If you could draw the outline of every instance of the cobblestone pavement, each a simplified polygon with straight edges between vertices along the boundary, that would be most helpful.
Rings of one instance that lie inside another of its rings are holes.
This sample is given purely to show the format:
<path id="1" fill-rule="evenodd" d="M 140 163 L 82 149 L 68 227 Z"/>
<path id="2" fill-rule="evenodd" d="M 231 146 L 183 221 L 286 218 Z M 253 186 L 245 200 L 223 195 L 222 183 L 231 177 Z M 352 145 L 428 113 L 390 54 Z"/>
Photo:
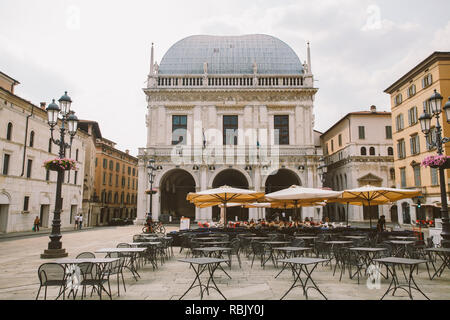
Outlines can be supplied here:
<path id="1" fill-rule="evenodd" d="M 0 242 L 0 299 L 35 299 L 39 286 L 37 271 L 40 264 L 51 261 L 40 259 L 40 255 L 47 246 L 49 240 L 48 236 L 8 240 Z M 179 247 L 174 247 L 175 256 L 153 272 L 151 265 L 146 265 L 138 271 L 142 277 L 136 282 L 129 271 L 125 271 L 126 292 L 121 289 L 120 297 L 117 296 L 117 287 L 115 279 L 110 282 L 114 299 L 141 299 L 161 300 L 178 299 L 190 285 L 196 276 L 186 263 L 178 262 L 177 259 L 185 257 L 184 252 L 179 253 Z M 233 279 L 228 279 L 224 273 L 217 269 L 215 276 L 217 285 L 228 299 L 257 300 L 263 299 L 276 300 L 281 298 L 291 285 L 293 278 L 291 272 L 286 269 L 278 278 L 274 278 L 280 269 L 276 269 L 270 262 L 264 269 L 256 261 L 251 269 L 251 261 L 242 255 L 242 268 L 239 268 L 234 256 L 231 271 L 227 266 L 225 269 Z M 319 266 L 311 276 L 328 299 L 352 299 L 375 300 L 380 299 L 388 287 L 390 280 L 381 279 L 380 287 L 371 289 L 366 285 L 367 278 L 362 278 L 358 286 L 356 279 L 350 280 L 347 272 L 339 282 L 339 268 L 334 277 L 330 266 Z M 96 229 L 80 232 L 63 234 L 63 246 L 69 253 L 69 257 L 75 257 L 79 252 L 92 251 L 105 247 L 114 247 L 121 242 L 131 242 L 134 234 L 140 233 L 142 226 L 126 226 Z M 431 299 L 450 299 L 450 273 L 447 269 L 441 278 L 429 279 L 425 266 L 421 266 L 418 274 L 414 276 L 422 291 Z M 300 288 L 295 288 L 284 299 L 305 299 Z M 197 287 L 187 294 L 185 299 L 200 299 L 199 291 Z M 388 296 L 384 299 L 408 299 L 406 292 L 397 290 L 396 297 Z M 323 299 L 316 290 L 308 290 L 309 299 Z M 209 295 L 204 299 L 222 299 L 218 293 L 211 290 Z M 55 298 L 58 290 L 49 288 L 48 298 Z M 414 299 L 425 299 L 420 293 L 412 291 Z M 169 232 L 177 227 L 169 227 Z M 99 299 L 97 297 L 87 299 Z"/>

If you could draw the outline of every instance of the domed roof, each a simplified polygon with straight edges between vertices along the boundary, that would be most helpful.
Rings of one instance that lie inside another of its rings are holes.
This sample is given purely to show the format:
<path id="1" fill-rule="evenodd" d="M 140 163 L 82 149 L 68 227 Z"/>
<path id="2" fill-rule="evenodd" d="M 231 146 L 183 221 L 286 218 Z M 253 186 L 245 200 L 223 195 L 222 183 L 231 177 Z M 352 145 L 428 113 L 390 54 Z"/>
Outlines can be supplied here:
<path id="1" fill-rule="evenodd" d="M 198 35 L 187 37 L 175 43 L 166 53 L 162 59 L 159 68 L 159 74 L 204 74 L 204 63 L 207 62 L 207 68 L 208 74 L 253 74 L 253 66 L 256 62 L 258 74 L 303 74 L 303 68 L 302 63 L 292 48 L 282 41 L 272 36 L 260 34 L 253 35 L 231 36 L 220 36 Z"/>

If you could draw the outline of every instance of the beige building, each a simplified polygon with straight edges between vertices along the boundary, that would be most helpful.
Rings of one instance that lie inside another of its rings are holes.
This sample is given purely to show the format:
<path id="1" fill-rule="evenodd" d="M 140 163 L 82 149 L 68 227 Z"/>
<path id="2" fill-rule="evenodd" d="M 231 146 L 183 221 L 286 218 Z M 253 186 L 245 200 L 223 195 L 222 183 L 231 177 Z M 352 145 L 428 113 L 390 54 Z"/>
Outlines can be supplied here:
<path id="1" fill-rule="evenodd" d="M 159 65 L 154 63 L 152 46 L 151 66 L 147 86 L 144 90 L 147 100 L 147 146 L 139 150 L 139 165 L 138 222 L 142 222 L 149 211 L 149 195 L 144 193 L 149 187 L 147 161 L 153 157 L 157 170 L 153 186 L 157 193 L 153 195 L 152 212 L 154 221 L 159 219 L 161 214 L 170 215 L 175 219 L 185 216 L 197 221 L 218 221 L 219 208 L 196 208 L 186 202 L 186 193 L 193 191 L 199 191 L 224 185 L 273 192 L 294 184 L 310 187 L 322 187 L 317 171 L 322 152 L 318 142 L 318 134 L 314 132 L 314 97 L 317 91 L 314 86 L 309 45 L 307 51 L 307 61 L 302 63 L 296 53 L 286 43 L 274 37 L 260 34 L 240 36 L 190 36 L 175 43 L 164 55 Z M 227 215 L 233 220 L 269 218 L 275 214 L 273 210 L 228 208 Z M 321 218 L 321 208 L 303 208 L 302 217 Z"/>
<path id="2" fill-rule="evenodd" d="M 377 111 L 375 106 L 371 106 L 369 111 L 350 112 L 321 135 L 321 141 L 324 151 L 324 159 L 327 170 L 324 182 L 324 186 L 337 190 L 352 189 L 367 185 L 390 187 L 395 186 L 395 174 L 393 160 L 393 152 L 391 118 L 391 112 Z M 367 207 L 349 205 L 347 213 L 347 205 L 329 204 L 324 209 L 324 216 L 328 217 L 330 221 L 343 222 L 347 220 L 347 214 L 349 221 L 369 221 L 369 211 Z M 388 206 L 371 206 L 372 221 L 379 219 L 379 215 L 384 214 L 387 221 L 398 222 L 396 214 L 391 216 Z"/>
<path id="3" fill-rule="evenodd" d="M 427 156 L 437 154 L 435 148 L 431 148 L 427 145 L 425 137 L 420 128 L 419 118 L 424 111 L 429 109 L 427 102 L 428 98 L 432 95 L 435 89 L 444 97 L 445 102 L 450 95 L 450 52 L 434 52 L 409 71 L 383 92 L 390 94 L 391 103 L 394 149 L 394 158 L 396 182 L 396 186 L 400 188 L 419 188 L 422 192 L 423 198 L 410 199 L 398 202 L 399 220 L 404 223 L 415 223 L 416 219 L 433 219 L 440 216 L 440 202 L 439 175 L 436 169 L 420 167 L 420 163 Z M 443 128 L 443 136 L 450 137 L 450 125 L 446 123 L 445 114 L 441 114 L 440 123 Z M 445 155 L 450 155 L 450 146 L 448 143 L 445 147 Z M 432 132 L 437 119 L 433 118 L 432 123 Z M 420 209 L 416 206 L 418 199 L 421 203 Z M 447 169 L 447 180 L 449 173 Z"/>
<path id="4" fill-rule="evenodd" d="M 0 72 L 0 206 L 0 232 L 31 231 L 35 217 L 40 216 L 42 227 L 50 229 L 54 210 L 56 187 L 56 172 L 45 170 L 43 166 L 44 161 L 58 157 L 59 147 L 51 142 L 49 126 L 47 122 L 47 113 L 43 102 L 39 107 L 24 99 L 14 94 L 14 88 L 19 82 Z M 79 170 L 66 172 L 62 189 L 62 198 L 61 227 L 67 227 L 73 224 L 73 217 L 82 210 L 82 190 L 84 171 L 84 152 L 87 134 L 79 130 L 74 138 L 71 149 L 66 149 L 66 156 L 76 160 Z M 59 132 L 58 124 L 55 128 L 55 132 Z"/>

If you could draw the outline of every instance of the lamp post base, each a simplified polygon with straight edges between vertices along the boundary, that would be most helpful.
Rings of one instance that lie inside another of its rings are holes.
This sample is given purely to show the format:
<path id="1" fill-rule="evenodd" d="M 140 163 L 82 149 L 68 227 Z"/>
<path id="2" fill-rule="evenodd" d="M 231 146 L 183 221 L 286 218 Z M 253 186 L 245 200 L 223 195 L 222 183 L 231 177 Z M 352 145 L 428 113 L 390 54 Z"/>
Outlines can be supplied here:
<path id="1" fill-rule="evenodd" d="M 40 256 L 42 260 L 43 259 L 50 259 L 67 257 L 68 255 L 68 254 L 65 249 L 48 249 L 43 251 L 45 252 Z"/>

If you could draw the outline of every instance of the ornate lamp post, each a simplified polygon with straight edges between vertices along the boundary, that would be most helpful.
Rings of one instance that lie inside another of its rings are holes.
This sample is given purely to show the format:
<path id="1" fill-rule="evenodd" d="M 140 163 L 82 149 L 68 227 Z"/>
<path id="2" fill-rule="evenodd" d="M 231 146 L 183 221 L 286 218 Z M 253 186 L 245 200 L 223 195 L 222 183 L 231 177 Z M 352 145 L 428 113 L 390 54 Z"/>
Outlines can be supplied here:
<path id="1" fill-rule="evenodd" d="M 48 123 L 50 127 L 51 135 L 51 139 L 53 143 L 59 146 L 59 158 L 65 158 L 65 152 L 67 148 L 70 148 L 74 137 L 77 131 L 78 120 L 73 111 L 70 110 L 72 100 L 66 93 L 58 100 L 59 106 L 56 104 L 54 99 L 47 107 Z M 52 225 L 52 230 L 49 238 L 48 249 L 41 254 L 41 258 L 54 258 L 65 257 L 69 254 L 62 247 L 60 228 L 61 224 L 60 215 L 62 207 L 61 191 L 64 177 L 65 169 L 58 167 L 53 170 L 57 171 L 57 179 L 56 194 L 55 207 Z M 53 132 L 58 121 L 59 118 L 61 120 L 60 133 L 60 138 L 56 141 L 53 136 Z M 70 143 L 66 143 L 65 141 L 66 129 L 70 136 Z"/>
<path id="2" fill-rule="evenodd" d="M 327 167 L 324 161 L 324 158 L 320 158 L 319 161 L 322 163 L 317 168 L 319 176 L 319 177 L 321 180 L 323 187 L 326 180 L 327 168 Z"/>
<path id="3" fill-rule="evenodd" d="M 153 187 L 154 179 L 156 175 L 154 172 L 155 171 L 158 169 L 153 165 L 155 164 L 155 160 L 153 159 L 151 159 L 147 162 L 149 163 L 147 167 L 149 170 L 148 177 L 149 175 L 150 191 L 150 206 L 148 215 L 151 217 L 152 217 L 152 203 Z"/>
<path id="4" fill-rule="evenodd" d="M 439 117 L 442 110 L 442 102 L 443 98 L 435 89 L 433 95 L 428 100 L 432 114 L 425 113 L 419 118 L 422 132 L 425 134 L 427 145 L 432 147 L 436 147 L 438 155 L 443 155 L 444 151 L 444 144 L 450 141 L 450 138 L 442 137 L 442 128 L 439 122 Z M 440 181 L 441 203 L 442 232 L 441 235 L 444 240 L 443 246 L 448 246 L 450 242 L 450 228 L 446 190 L 445 179 L 445 174 L 444 167 L 440 165 L 439 169 Z M 450 123 L 450 96 L 449 99 L 443 108 L 445 112 L 447 120 L 447 123 Z M 435 137 L 430 136 L 430 129 L 431 121 L 433 116 L 436 117 Z"/>

